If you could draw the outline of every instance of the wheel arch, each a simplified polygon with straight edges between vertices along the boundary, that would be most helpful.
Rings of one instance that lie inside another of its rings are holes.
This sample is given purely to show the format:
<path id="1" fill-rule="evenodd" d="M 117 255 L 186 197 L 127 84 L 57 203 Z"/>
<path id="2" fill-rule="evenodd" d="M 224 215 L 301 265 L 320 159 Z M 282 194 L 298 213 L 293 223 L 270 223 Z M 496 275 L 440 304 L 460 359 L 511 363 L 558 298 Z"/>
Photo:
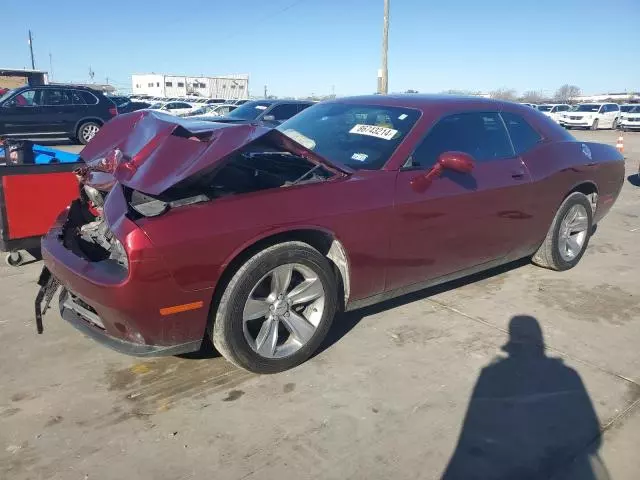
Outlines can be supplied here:
<path id="1" fill-rule="evenodd" d="M 316 249 L 328 259 L 334 271 L 339 291 L 339 308 L 343 310 L 348 301 L 350 293 L 350 270 L 347 252 L 343 244 L 333 232 L 319 227 L 301 227 L 294 229 L 268 232 L 259 237 L 253 239 L 240 247 L 230 255 L 227 261 L 223 264 L 214 290 L 210 318 L 214 318 L 220 300 L 229 282 L 237 270 L 251 257 L 260 251 L 276 244 L 291 241 L 299 241 L 307 244 Z"/>
<path id="2" fill-rule="evenodd" d="M 565 196 L 563 200 L 573 193 L 578 192 L 584 194 L 589 200 L 591 204 L 592 209 L 592 213 L 595 214 L 597 205 L 598 197 L 598 189 L 596 184 L 592 181 L 583 181 L 573 186 L 573 187 Z"/>

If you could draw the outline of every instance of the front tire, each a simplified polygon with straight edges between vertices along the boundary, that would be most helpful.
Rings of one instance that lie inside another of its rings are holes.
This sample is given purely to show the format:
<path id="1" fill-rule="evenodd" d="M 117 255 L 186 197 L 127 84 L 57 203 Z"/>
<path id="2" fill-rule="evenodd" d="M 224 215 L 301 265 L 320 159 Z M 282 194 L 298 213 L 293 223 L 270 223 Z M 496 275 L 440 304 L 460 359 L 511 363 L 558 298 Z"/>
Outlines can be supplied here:
<path id="1" fill-rule="evenodd" d="M 307 360 L 317 349 L 327 335 L 337 308 L 337 286 L 333 271 L 327 259 L 319 252 L 307 244 L 293 241 L 274 245 L 256 254 L 244 263 L 230 280 L 219 302 L 212 331 L 212 341 L 217 350 L 229 361 L 239 367 L 255 373 L 275 373 L 289 369 Z"/>
<path id="2" fill-rule="evenodd" d="M 615 119 L 614 120 L 612 124 L 612 130 L 616 130 L 618 127 L 618 120 L 617 118 Z"/>
<path id="3" fill-rule="evenodd" d="M 567 270 L 574 267 L 581 259 L 587 247 L 593 228 L 593 216 L 591 203 L 585 195 L 579 192 L 574 192 L 565 199 L 555 216 L 544 241 L 532 258 L 533 263 L 541 267 L 559 271 Z"/>
<path id="4" fill-rule="evenodd" d="M 596 130 L 598 129 L 598 125 L 599 123 L 598 119 L 595 119 L 591 127 L 591 130 Z"/>
<path id="5" fill-rule="evenodd" d="M 83 145 L 85 145 L 91 141 L 101 128 L 101 125 L 92 121 L 82 123 L 78 129 L 78 133 L 77 137 L 79 142 Z"/>

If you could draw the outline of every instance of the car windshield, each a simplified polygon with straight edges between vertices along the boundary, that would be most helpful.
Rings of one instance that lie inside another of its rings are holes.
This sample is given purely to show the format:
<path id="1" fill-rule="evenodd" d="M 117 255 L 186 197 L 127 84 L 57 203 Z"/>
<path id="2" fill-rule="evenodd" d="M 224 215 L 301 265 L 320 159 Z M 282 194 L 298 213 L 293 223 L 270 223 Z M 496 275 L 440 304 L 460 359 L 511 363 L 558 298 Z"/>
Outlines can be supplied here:
<path id="1" fill-rule="evenodd" d="M 621 105 L 620 108 L 621 112 L 629 112 L 636 108 L 638 106 L 630 105 Z"/>
<path id="2" fill-rule="evenodd" d="M 385 106 L 331 103 L 311 106 L 280 125 L 277 129 L 297 142 L 328 160 L 356 169 L 379 169 L 385 164 L 416 122 L 420 115 L 418 110 L 407 108 Z"/>
<path id="3" fill-rule="evenodd" d="M 601 106 L 602 105 L 596 104 L 580 104 L 582 105 L 578 105 L 578 107 L 575 111 L 582 112 L 598 112 Z"/>
<path id="4" fill-rule="evenodd" d="M 553 107 L 552 105 L 540 105 L 536 108 L 540 111 L 543 112 L 550 112 Z"/>
<path id="5" fill-rule="evenodd" d="M 629 113 L 640 113 L 640 105 L 635 105 L 637 106 L 632 106 L 632 108 L 626 112 Z"/>
<path id="6" fill-rule="evenodd" d="M 251 120 L 255 119 L 272 104 L 268 102 L 254 101 L 245 104 L 226 115 L 230 118 L 238 119 L 243 120 Z"/>

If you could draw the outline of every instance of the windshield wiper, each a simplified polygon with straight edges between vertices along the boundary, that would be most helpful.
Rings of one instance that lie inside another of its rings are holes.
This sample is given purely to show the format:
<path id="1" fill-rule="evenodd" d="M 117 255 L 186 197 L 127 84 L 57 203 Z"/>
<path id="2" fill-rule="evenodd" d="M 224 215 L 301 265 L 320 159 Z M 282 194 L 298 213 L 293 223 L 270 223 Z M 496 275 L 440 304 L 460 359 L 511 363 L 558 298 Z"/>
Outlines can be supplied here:
<path id="1" fill-rule="evenodd" d="M 289 186 L 291 186 L 295 185 L 301 181 L 316 170 L 320 168 L 322 166 L 319 164 L 317 165 L 316 165 L 301 176 L 289 184 Z"/>

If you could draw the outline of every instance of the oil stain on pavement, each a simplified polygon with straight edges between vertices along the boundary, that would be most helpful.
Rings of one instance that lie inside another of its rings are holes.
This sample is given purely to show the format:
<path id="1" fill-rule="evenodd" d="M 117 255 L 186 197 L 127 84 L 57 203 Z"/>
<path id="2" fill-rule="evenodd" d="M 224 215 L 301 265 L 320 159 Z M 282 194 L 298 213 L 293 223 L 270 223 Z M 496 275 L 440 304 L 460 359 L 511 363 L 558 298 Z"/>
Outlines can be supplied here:
<path id="1" fill-rule="evenodd" d="M 253 377 L 254 375 L 238 368 L 220 358 L 196 360 L 171 357 L 165 357 L 136 363 L 124 369 L 109 367 L 106 371 L 106 380 L 109 390 L 117 393 L 121 401 L 130 408 L 130 412 L 118 415 L 123 421 L 129 416 L 141 417 L 148 416 L 168 410 L 181 403 L 201 399 L 213 393 L 230 390 L 225 401 L 235 400 L 245 392 L 234 398 L 234 392 L 242 392 L 233 389 Z"/>

